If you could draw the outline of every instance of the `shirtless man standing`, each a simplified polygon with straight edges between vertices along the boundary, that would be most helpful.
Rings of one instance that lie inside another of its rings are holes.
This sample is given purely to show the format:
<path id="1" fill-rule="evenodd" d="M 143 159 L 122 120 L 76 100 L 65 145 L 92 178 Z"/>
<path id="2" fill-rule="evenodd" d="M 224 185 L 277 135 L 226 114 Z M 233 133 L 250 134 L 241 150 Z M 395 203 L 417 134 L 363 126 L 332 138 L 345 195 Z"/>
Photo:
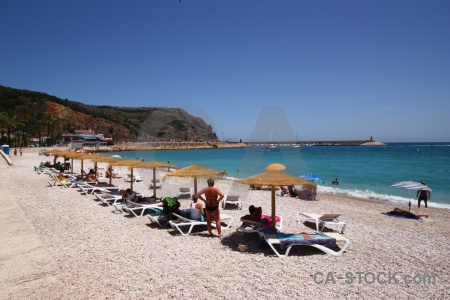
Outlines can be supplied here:
<path id="1" fill-rule="evenodd" d="M 428 190 L 419 190 L 417 191 L 418 201 L 418 207 L 420 207 L 420 204 L 422 200 L 424 200 L 425 206 L 426 209 L 427 207 L 427 200 L 430 199 L 430 191 Z M 424 185 L 426 185 L 425 181 L 420 182 Z"/>
<path id="2" fill-rule="evenodd" d="M 208 186 L 198 192 L 195 196 L 199 199 L 203 200 L 205 203 L 205 207 L 207 220 L 207 229 L 210 235 L 212 235 L 211 227 L 212 217 L 214 217 L 219 238 L 222 238 L 221 229 L 219 206 L 220 201 L 224 198 L 224 194 L 218 189 L 214 187 L 214 180 L 211 178 L 207 180 Z M 205 199 L 203 196 L 201 195 L 205 195 Z"/>

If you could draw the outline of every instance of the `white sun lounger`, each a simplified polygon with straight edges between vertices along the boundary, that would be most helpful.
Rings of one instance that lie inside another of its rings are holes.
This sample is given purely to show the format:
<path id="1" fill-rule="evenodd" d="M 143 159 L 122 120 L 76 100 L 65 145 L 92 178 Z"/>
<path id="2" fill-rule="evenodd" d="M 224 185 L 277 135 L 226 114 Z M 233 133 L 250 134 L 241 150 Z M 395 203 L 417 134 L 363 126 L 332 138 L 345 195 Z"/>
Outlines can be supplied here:
<path id="1" fill-rule="evenodd" d="M 153 180 L 153 178 L 150 182 L 149 187 L 149 189 L 153 189 L 153 187 L 160 188 L 162 187 L 162 184 L 160 179 L 157 179 Z"/>
<path id="2" fill-rule="evenodd" d="M 326 236 L 323 238 L 328 239 L 332 238 L 335 239 L 336 243 L 344 243 L 344 244 L 339 251 L 335 251 L 331 249 L 326 246 L 319 243 L 319 240 L 317 240 L 317 243 L 313 242 L 306 244 L 291 244 L 287 246 L 284 254 L 280 253 L 274 246 L 281 246 L 282 243 L 280 239 L 278 239 L 276 234 L 265 234 L 264 238 L 267 243 L 278 257 L 287 257 L 290 251 L 293 246 L 309 246 L 314 247 L 330 255 L 337 256 L 341 255 L 345 251 L 349 245 L 350 241 L 342 235 L 338 233 L 334 232 L 328 232 L 326 233 L 317 233 Z M 311 233 L 311 235 L 317 234 L 315 233 Z"/>
<path id="3" fill-rule="evenodd" d="M 227 204 L 229 204 L 236 205 L 238 209 L 242 209 L 242 201 L 239 195 L 225 195 L 225 196 L 222 201 L 222 208 L 225 208 Z"/>
<path id="4" fill-rule="evenodd" d="M 107 184 L 79 184 L 78 186 L 82 192 L 80 193 L 85 194 L 93 194 L 98 191 L 105 193 L 115 190 L 120 191 L 121 189 L 120 187 L 114 186 Z"/>
<path id="5" fill-rule="evenodd" d="M 49 186 L 54 187 L 58 186 L 65 187 L 64 183 L 66 182 L 61 181 L 56 180 L 58 179 L 50 179 L 49 181 L 48 179 Z"/>
<path id="6" fill-rule="evenodd" d="M 63 182 L 63 185 L 67 188 L 71 188 L 76 187 L 80 184 L 85 184 L 85 182 L 80 181 L 76 181 L 74 178 L 70 177 L 70 181 L 67 182 Z"/>
<path id="7" fill-rule="evenodd" d="M 244 223 L 241 226 L 236 229 L 237 232 L 244 233 L 258 233 L 262 238 L 264 229 L 263 224 L 264 223 L 260 222 L 242 219 L 240 220 Z M 281 231 L 282 227 L 282 222 L 283 220 L 281 216 L 278 216 L 279 220 L 280 221 L 276 223 L 276 229 Z"/>
<path id="8" fill-rule="evenodd" d="M 95 194 L 96 198 L 102 202 L 103 203 L 109 206 L 117 204 L 123 200 L 120 192 L 116 193 L 97 193 Z"/>
<path id="9" fill-rule="evenodd" d="M 169 219 L 170 221 L 169 215 L 165 213 L 161 207 L 152 207 L 151 209 L 147 215 L 151 223 L 155 223 L 159 225 L 162 228 L 167 228 L 167 227 L 169 224 Z"/>
<path id="10" fill-rule="evenodd" d="M 124 204 L 117 204 L 113 205 L 115 208 L 123 213 L 127 213 L 136 217 L 140 217 L 144 215 L 145 211 L 149 208 L 158 207 L 162 207 L 162 202 L 138 202 L 140 203 L 132 202 L 128 202 Z"/>
<path id="11" fill-rule="evenodd" d="M 187 187 L 180 187 L 179 190 L 178 194 L 177 192 L 177 197 L 178 199 L 182 198 L 186 198 L 190 199 L 192 196 L 192 192 L 191 188 Z"/>
<path id="12" fill-rule="evenodd" d="M 184 217 L 174 213 L 172 214 L 178 219 L 176 220 L 170 220 L 169 223 L 170 224 L 172 228 L 176 229 L 184 236 L 186 236 L 190 234 L 192 230 L 195 226 L 202 225 L 206 226 L 208 222 L 204 221 L 192 220 Z M 226 229 L 230 228 L 234 220 L 235 219 L 231 216 L 223 214 L 220 214 L 221 223 L 225 223 L 222 225 L 222 229 Z M 189 227 L 188 231 L 184 232 L 181 227 Z M 212 227 L 216 227 L 216 225 L 214 221 L 211 223 Z"/>
<path id="13" fill-rule="evenodd" d="M 345 228 L 346 226 L 346 222 L 338 219 L 342 214 L 321 214 L 323 215 L 312 213 L 298 213 L 297 216 L 297 221 L 300 223 L 310 222 L 314 222 L 316 225 L 316 230 L 322 232 L 325 226 L 325 225 L 334 226 L 336 227 L 338 232 L 343 233 L 344 233 Z"/>
<path id="14" fill-rule="evenodd" d="M 131 176 L 131 174 L 126 174 L 125 178 L 124 176 L 124 181 L 127 182 L 132 182 L 130 181 L 137 182 L 144 181 L 145 179 L 145 178 L 138 175 L 133 175 L 133 179 Z"/>

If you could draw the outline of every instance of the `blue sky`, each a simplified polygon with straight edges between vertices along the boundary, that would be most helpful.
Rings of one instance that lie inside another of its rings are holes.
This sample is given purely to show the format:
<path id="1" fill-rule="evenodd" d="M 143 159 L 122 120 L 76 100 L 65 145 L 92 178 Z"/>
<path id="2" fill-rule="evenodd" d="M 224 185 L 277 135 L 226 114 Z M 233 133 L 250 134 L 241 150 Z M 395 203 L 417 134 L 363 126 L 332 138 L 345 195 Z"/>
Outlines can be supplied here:
<path id="1" fill-rule="evenodd" d="M 0 85 L 43 92 L 62 98 L 89 104 L 135 107 L 181 107 L 202 118 L 214 127 L 220 140 L 245 140 L 356 140 L 373 138 L 383 142 L 424 141 L 450 141 L 450 1 L 381 0 L 377 1 L 293 0 L 282 1 L 248 0 L 202 0 L 146 0 L 118 1 L 114 0 L 40 1 L 0 0 Z"/>

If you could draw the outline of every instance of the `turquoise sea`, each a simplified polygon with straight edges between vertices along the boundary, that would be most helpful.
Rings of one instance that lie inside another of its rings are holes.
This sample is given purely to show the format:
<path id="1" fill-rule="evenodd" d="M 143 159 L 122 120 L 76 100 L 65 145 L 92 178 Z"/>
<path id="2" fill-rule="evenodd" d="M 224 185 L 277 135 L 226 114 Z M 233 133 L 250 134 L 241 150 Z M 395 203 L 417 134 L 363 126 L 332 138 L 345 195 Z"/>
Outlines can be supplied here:
<path id="1" fill-rule="evenodd" d="M 318 191 L 349 195 L 364 198 L 402 202 L 406 203 L 414 199 L 412 203 L 416 205 L 415 196 L 417 191 L 389 187 L 394 183 L 407 180 L 420 181 L 425 180 L 428 186 L 432 188 L 430 206 L 450 208 L 450 143 L 392 143 L 385 147 L 339 146 L 304 146 L 297 148 L 290 146 L 281 146 L 266 152 L 264 147 L 250 146 L 246 148 L 220 149 L 137 151 L 129 151 L 109 153 L 108 155 L 118 154 L 127 159 L 142 158 L 146 161 L 155 160 L 166 162 L 184 167 L 194 164 L 198 164 L 219 170 L 226 170 L 229 178 L 242 178 L 266 171 L 265 167 L 272 163 L 281 163 L 288 167 L 284 172 L 297 176 L 312 173 L 322 178 L 326 183 L 319 186 Z M 340 185 L 333 185 L 332 180 L 339 178 Z"/>

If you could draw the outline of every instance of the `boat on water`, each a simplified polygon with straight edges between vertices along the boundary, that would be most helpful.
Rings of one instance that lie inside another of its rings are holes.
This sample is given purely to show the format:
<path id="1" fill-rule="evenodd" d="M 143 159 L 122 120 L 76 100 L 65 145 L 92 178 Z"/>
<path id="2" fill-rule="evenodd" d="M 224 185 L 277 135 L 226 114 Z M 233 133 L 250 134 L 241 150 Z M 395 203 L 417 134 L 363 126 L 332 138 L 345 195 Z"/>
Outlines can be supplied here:
<path id="1" fill-rule="evenodd" d="M 275 149 L 278 147 L 274 144 L 270 144 L 269 147 L 271 149 Z"/>
<path id="2" fill-rule="evenodd" d="M 293 147 L 296 148 L 300 148 L 300 145 L 298 141 L 298 136 L 296 133 L 296 136 L 297 144 L 294 144 Z"/>

